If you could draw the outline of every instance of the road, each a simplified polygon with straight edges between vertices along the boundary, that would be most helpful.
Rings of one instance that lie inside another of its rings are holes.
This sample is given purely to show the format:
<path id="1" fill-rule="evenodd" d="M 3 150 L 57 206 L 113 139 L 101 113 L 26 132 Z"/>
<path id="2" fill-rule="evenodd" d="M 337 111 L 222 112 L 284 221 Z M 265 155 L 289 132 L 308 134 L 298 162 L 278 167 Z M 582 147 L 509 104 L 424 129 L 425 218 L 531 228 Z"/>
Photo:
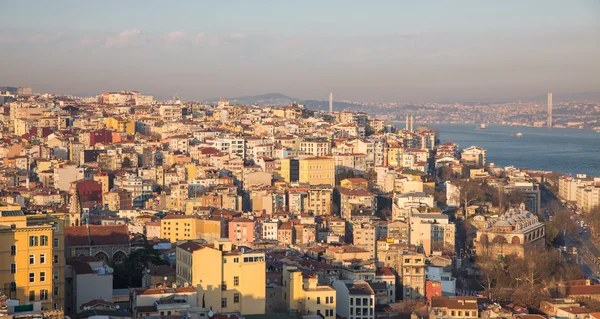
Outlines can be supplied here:
<path id="1" fill-rule="evenodd" d="M 573 214 L 575 222 L 577 223 L 577 233 L 573 236 L 568 236 L 567 245 L 571 245 L 577 247 L 578 253 L 578 262 L 582 268 L 584 275 L 588 278 L 596 278 L 600 277 L 600 261 L 598 258 L 600 255 L 600 250 L 595 245 L 590 238 L 590 230 L 581 227 L 581 218 L 577 215 Z"/>
<path id="2" fill-rule="evenodd" d="M 594 244 L 590 238 L 590 231 L 581 227 L 581 219 L 579 215 L 575 214 L 574 209 L 569 206 L 564 206 L 570 213 L 577 226 L 576 232 L 566 237 L 566 246 L 569 247 L 573 246 L 577 248 L 577 261 L 580 266 L 582 271 L 586 278 L 596 279 L 600 277 L 600 260 L 597 259 L 600 255 L 600 249 Z M 542 195 L 542 206 L 544 209 L 543 219 L 548 220 L 553 217 L 551 211 L 547 209 L 548 205 L 553 201 L 559 199 L 552 192 L 545 187 L 541 187 Z"/>

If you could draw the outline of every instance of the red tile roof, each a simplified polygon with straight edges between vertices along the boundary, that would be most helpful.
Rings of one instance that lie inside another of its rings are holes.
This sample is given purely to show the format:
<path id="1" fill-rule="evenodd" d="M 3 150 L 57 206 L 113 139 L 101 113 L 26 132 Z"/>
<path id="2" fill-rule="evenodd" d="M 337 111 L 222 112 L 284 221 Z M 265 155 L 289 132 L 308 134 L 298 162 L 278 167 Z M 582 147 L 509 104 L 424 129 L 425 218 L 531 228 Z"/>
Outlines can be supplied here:
<path id="1" fill-rule="evenodd" d="M 65 241 L 67 246 L 91 246 L 89 245 L 100 246 L 129 245 L 128 229 L 126 224 L 120 225 L 101 225 L 75 226 L 65 227 Z"/>

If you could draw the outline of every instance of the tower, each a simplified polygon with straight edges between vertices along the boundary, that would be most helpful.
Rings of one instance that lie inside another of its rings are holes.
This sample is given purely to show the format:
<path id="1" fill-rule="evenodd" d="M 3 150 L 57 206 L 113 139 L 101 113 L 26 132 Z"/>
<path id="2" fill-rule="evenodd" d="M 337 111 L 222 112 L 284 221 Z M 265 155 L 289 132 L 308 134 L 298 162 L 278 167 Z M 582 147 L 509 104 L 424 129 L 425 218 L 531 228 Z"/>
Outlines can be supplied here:
<path id="1" fill-rule="evenodd" d="M 547 125 L 550 129 L 552 126 L 552 120 L 553 122 L 552 113 L 552 93 L 548 93 L 548 114 Z"/>
<path id="2" fill-rule="evenodd" d="M 329 113 L 333 113 L 333 93 L 330 92 L 329 99 Z"/>
<path id="3" fill-rule="evenodd" d="M 409 129 L 409 116 L 407 113 L 405 123 L 405 130 L 408 131 Z"/>
<path id="4" fill-rule="evenodd" d="M 410 122 L 410 131 L 413 132 L 413 131 L 414 115 L 411 115 Z"/>
<path id="5" fill-rule="evenodd" d="M 71 192 L 70 205 L 69 212 L 72 218 L 74 218 L 75 224 L 74 222 L 75 227 L 80 225 L 80 221 L 82 217 L 82 207 L 80 195 L 78 190 L 77 183 L 72 181 L 71 185 L 70 194 Z"/>

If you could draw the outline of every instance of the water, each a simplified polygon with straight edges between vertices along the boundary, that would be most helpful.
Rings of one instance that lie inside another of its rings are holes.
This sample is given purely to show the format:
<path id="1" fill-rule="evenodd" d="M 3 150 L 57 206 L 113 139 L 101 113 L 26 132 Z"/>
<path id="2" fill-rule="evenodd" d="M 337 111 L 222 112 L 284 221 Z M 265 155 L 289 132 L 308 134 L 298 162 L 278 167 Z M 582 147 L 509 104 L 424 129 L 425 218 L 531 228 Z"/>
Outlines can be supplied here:
<path id="1" fill-rule="evenodd" d="M 473 145 L 482 147 L 487 150 L 487 161 L 492 162 L 501 167 L 510 166 L 540 170 L 554 171 L 567 174 L 586 174 L 594 176 L 600 176 L 600 133 L 588 130 L 526 127 L 494 125 L 488 125 L 486 130 L 474 130 L 477 125 L 469 124 L 427 124 L 432 129 L 439 130 L 441 143 L 451 141 L 459 144 L 460 148 L 466 148 Z M 516 132 L 521 132 L 523 137 L 512 137 Z"/>

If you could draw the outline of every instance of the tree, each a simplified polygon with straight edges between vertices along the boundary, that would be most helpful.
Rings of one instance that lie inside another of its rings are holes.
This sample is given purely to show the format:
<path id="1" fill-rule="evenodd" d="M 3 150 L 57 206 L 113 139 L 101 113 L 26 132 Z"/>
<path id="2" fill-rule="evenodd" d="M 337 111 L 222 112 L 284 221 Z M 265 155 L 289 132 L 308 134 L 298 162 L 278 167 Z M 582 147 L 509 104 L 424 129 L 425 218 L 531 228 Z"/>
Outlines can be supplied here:
<path id="1" fill-rule="evenodd" d="M 387 313 L 395 315 L 390 318 L 405 318 L 413 313 L 422 311 L 421 310 L 426 306 L 422 301 L 414 299 L 411 299 L 395 303 L 390 306 L 386 311 Z"/>
<path id="2" fill-rule="evenodd" d="M 572 218 L 571 212 L 565 209 L 562 209 L 555 214 L 552 221 L 555 228 L 556 227 L 563 236 L 571 235 L 575 233 L 577 229 L 575 222 Z"/>
<path id="3" fill-rule="evenodd" d="M 450 196 L 454 196 L 453 200 L 461 203 L 465 212 L 468 206 L 482 199 L 485 195 L 485 186 L 480 181 L 467 179 L 455 179 L 450 182 L 458 188 L 458 192 L 456 192 Z"/>
<path id="4" fill-rule="evenodd" d="M 132 165 L 132 163 L 130 159 L 128 158 L 130 157 L 126 157 L 123 159 L 122 166 L 124 168 L 130 168 Z"/>
<path id="5" fill-rule="evenodd" d="M 553 244 L 559 244 L 555 241 L 558 239 L 559 230 L 554 226 L 554 223 L 550 222 L 545 222 L 546 229 L 545 238 L 546 246 L 549 247 L 553 246 Z"/>
<path id="6" fill-rule="evenodd" d="M 443 181 L 446 181 L 450 179 L 456 175 L 453 170 L 453 169 L 447 166 L 442 166 L 437 169 L 438 178 Z"/>
<path id="7" fill-rule="evenodd" d="M 132 251 L 126 258 L 123 264 L 115 269 L 120 273 L 115 278 L 122 276 L 126 277 L 130 287 L 133 287 L 141 285 L 141 279 L 144 271 L 152 266 L 162 265 L 166 264 L 165 260 L 162 257 L 160 251 L 153 248 L 152 244 L 148 241 L 146 237 L 142 235 L 143 241 L 142 247 Z"/>

